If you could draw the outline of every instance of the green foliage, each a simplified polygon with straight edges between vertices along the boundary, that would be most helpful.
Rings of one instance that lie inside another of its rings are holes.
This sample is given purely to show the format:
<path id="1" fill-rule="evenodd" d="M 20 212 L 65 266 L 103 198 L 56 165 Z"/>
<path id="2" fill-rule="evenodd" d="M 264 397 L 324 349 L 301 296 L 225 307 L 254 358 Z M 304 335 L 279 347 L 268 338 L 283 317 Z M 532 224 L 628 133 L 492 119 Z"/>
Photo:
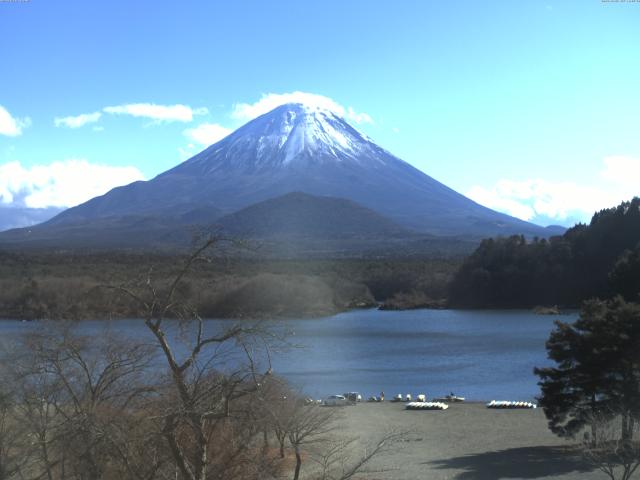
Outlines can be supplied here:
<path id="1" fill-rule="evenodd" d="M 542 395 L 539 403 L 544 409 L 551 430 L 561 436 L 573 436 L 587 426 L 596 418 L 620 416 L 628 431 L 621 434 L 629 436 L 633 426 L 633 419 L 640 420 L 640 309 L 640 305 L 626 302 L 619 296 L 610 301 L 593 300 L 585 302 L 578 320 L 572 324 L 558 322 L 547 343 L 548 356 L 557 366 L 546 368 L 536 368 L 535 373 L 539 376 Z"/>
<path id="2" fill-rule="evenodd" d="M 640 244 L 632 250 L 625 250 L 615 264 L 613 269 L 610 274 L 611 285 L 614 290 L 628 300 L 637 300 L 640 293 Z"/>
<path id="3" fill-rule="evenodd" d="M 640 241 L 640 198 L 635 198 L 616 207 L 596 213 L 588 226 L 580 224 L 570 229 L 562 236 L 528 241 L 522 236 L 484 240 L 474 253 L 466 259 L 451 284 L 450 300 L 453 305 L 469 307 L 531 307 L 538 305 L 578 306 L 585 299 L 596 297 L 610 298 L 617 293 L 621 293 L 628 299 L 634 299 L 640 291 L 640 278 L 638 245 Z"/>

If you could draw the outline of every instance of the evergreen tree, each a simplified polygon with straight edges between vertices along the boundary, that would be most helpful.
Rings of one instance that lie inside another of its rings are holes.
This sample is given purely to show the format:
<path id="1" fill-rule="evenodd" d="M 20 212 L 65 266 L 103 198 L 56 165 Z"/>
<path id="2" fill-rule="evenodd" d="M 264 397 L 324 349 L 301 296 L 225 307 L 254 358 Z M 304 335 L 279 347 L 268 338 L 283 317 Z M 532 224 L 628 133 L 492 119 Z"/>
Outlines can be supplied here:
<path id="1" fill-rule="evenodd" d="M 621 295 L 628 301 L 637 301 L 640 297 L 640 243 L 632 250 L 625 250 L 616 263 L 609 276 L 612 288 Z"/>
<path id="2" fill-rule="evenodd" d="M 622 441 L 632 441 L 635 422 L 640 421 L 640 305 L 626 302 L 619 296 L 610 301 L 593 300 L 585 302 L 578 320 L 572 324 L 558 322 L 547 343 L 548 357 L 556 363 L 555 367 L 534 369 L 539 378 L 542 394 L 540 401 L 552 431 L 560 436 L 571 437 L 586 427 L 592 427 L 593 418 L 620 418 Z"/>
<path id="3" fill-rule="evenodd" d="M 620 293 L 628 300 L 635 300 L 640 289 L 640 198 L 637 197 L 614 208 L 599 211 L 594 215 L 589 225 L 579 224 L 565 232 L 564 236 L 552 237 L 548 240 L 534 238 L 528 241 L 521 236 L 484 240 L 472 255 L 467 258 L 451 282 L 449 296 L 451 305 L 476 308 L 496 307 L 501 308 L 529 308 L 538 305 L 558 305 L 568 307 L 578 306 L 584 300 L 595 297 L 608 298 Z"/>

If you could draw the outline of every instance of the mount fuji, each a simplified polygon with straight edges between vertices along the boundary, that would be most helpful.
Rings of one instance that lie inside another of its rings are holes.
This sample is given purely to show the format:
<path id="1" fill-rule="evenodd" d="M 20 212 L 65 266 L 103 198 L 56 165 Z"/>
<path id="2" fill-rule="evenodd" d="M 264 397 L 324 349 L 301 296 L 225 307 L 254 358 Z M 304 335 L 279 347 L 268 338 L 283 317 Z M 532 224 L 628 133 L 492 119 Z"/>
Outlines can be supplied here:
<path id="1" fill-rule="evenodd" d="M 84 237 L 89 244 L 95 236 L 112 239 L 118 245 L 118 232 L 127 232 L 128 241 L 135 240 L 136 225 L 145 225 L 144 243 L 149 241 L 154 224 L 165 232 L 191 224 L 225 223 L 225 219 L 233 214 L 235 225 L 242 210 L 257 203 L 298 192 L 314 197 L 342 199 L 387 220 L 409 235 L 422 234 L 471 238 L 516 234 L 545 237 L 558 232 L 535 225 L 483 207 L 434 179 L 380 147 L 332 111 L 298 103 L 282 105 L 244 125 L 225 138 L 207 148 L 190 159 L 146 182 L 140 181 L 118 188 L 61 213 L 43 224 L 0 234 L 0 243 L 26 241 L 54 244 L 71 234 L 81 245 Z M 263 216 L 270 212 L 262 208 Z M 320 207 L 316 205 L 312 210 L 317 212 Z"/>

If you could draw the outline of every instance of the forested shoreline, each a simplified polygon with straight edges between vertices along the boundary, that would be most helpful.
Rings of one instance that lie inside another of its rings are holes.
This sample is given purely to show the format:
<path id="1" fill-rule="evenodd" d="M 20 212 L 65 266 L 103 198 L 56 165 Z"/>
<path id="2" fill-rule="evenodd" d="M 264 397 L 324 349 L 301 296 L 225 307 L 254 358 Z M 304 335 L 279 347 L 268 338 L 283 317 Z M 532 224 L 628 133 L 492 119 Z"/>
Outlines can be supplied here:
<path id="1" fill-rule="evenodd" d="M 367 308 L 390 302 L 415 304 L 419 302 L 443 302 L 447 294 L 447 286 L 460 263 L 461 259 L 402 259 L 278 260 L 247 259 L 217 256 L 195 264 L 189 278 L 178 293 L 182 301 L 188 302 L 205 317 L 261 318 L 266 317 L 308 317 L 329 315 L 355 308 Z M 185 257 L 171 255 L 113 253 L 39 253 L 0 253 L 0 318 L 23 319 L 39 319 L 128 318 L 140 315 L 129 299 L 108 292 L 108 287 L 144 283 L 150 275 L 161 284 L 163 278 L 171 278 Z"/>
<path id="2" fill-rule="evenodd" d="M 484 240 L 474 253 L 466 259 L 454 277 L 449 290 L 449 304 L 456 307 L 475 308 L 530 308 L 540 305 L 556 305 L 567 308 L 580 306 L 583 301 L 596 297 L 609 298 L 619 294 L 629 301 L 637 300 L 640 289 L 640 197 L 614 207 L 597 212 L 588 225 L 579 224 L 568 230 L 564 235 L 550 238 L 528 240 L 521 236 Z"/>

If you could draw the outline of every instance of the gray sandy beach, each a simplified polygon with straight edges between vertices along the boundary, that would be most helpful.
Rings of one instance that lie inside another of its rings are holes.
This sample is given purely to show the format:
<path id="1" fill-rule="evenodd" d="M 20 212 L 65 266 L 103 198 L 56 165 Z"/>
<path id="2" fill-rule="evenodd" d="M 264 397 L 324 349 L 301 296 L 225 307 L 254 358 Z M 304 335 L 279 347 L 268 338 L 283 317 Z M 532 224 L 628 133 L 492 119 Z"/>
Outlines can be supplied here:
<path id="1" fill-rule="evenodd" d="M 492 410 L 479 403 L 452 404 L 447 411 L 406 411 L 403 403 L 364 403 L 351 407 L 344 407 L 344 417 L 340 422 L 348 435 L 358 436 L 361 445 L 373 440 L 389 429 L 414 431 L 409 440 L 398 444 L 393 452 L 375 460 L 371 467 L 375 470 L 387 470 L 369 473 L 360 478 L 385 480 L 448 479 L 474 480 L 511 479 L 541 479 L 586 480 L 606 478 L 603 474 L 584 464 L 572 449 L 572 443 L 554 436 L 549 430 L 542 410 Z"/>

